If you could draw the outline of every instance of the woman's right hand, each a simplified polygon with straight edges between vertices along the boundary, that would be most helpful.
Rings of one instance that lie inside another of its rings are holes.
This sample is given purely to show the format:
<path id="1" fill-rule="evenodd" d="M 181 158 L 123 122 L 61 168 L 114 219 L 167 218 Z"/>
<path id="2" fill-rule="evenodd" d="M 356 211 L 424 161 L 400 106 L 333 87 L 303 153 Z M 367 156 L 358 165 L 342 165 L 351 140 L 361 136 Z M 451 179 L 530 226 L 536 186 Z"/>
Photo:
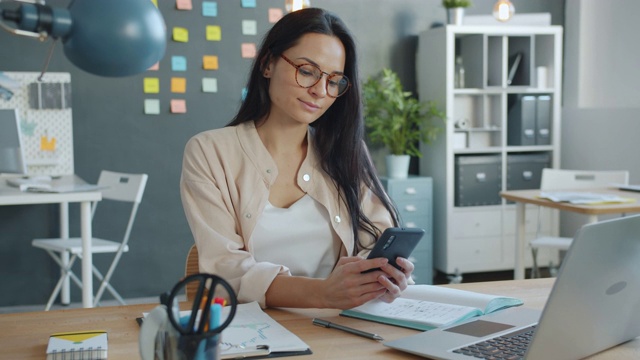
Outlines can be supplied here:
<path id="1" fill-rule="evenodd" d="M 378 277 L 385 273 L 379 270 L 363 273 L 365 271 L 382 267 L 388 263 L 387 258 L 364 259 L 357 256 L 341 257 L 332 273 L 324 281 L 322 300 L 325 308 L 348 309 L 361 305 L 369 301 L 381 297 L 388 289 L 378 281 Z"/>

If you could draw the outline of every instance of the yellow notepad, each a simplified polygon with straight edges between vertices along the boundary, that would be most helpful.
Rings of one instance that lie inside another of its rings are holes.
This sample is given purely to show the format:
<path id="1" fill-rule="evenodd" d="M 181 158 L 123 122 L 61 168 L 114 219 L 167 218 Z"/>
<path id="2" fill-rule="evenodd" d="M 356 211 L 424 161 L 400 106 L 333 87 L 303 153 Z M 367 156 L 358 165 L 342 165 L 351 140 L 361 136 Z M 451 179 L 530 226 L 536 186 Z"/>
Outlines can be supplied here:
<path id="1" fill-rule="evenodd" d="M 103 330 L 91 330 L 87 331 L 83 331 L 59 333 L 52 334 L 49 339 L 47 350 L 47 360 L 89 359 L 93 359 L 98 360 L 107 359 L 107 351 L 108 347 L 107 336 L 107 332 Z"/>

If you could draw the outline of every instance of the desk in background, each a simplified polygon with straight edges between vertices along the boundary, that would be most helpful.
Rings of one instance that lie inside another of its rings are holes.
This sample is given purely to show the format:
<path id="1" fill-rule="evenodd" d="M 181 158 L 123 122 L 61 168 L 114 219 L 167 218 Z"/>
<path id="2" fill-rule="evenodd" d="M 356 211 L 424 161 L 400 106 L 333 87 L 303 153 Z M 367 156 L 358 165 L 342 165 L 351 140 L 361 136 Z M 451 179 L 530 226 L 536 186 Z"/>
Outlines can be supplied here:
<path id="1" fill-rule="evenodd" d="M 0 206 L 7 205 L 60 204 L 60 238 L 69 238 L 69 218 L 68 203 L 80 203 L 80 214 L 81 234 L 83 250 L 82 259 L 82 280 L 83 284 L 82 295 L 82 302 L 84 307 L 93 307 L 93 283 L 92 264 L 91 241 L 92 237 L 91 210 L 91 203 L 103 199 L 100 191 L 75 192 L 63 193 L 40 193 L 22 192 L 17 188 L 7 185 L 5 175 L 0 178 Z M 75 175 L 66 175 L 57 180 L 53 180 L 55 184 L 85 183 L 84 181 Z M 69 281 L 67 280 L 63 287 L 62 296 L 63 303 L 69 303 Z M 68 262 L 68 254 L 66 259 Z"/>
<path id="2" fill-rule="evenodd" d="M 514 279 L 524 279 L 525 226 L 525 204 L 532 204 L 565 211 L 569 211 L 582 214 L 589 216 L 589 223 L 598 221 L 596 216 L 606 214 L 614 214 L 635 213 L 640 212 L 640 192 L 623 191 L 612 188 L 598 188 L 596 189 L 562 190 L 568 192 L 588 192 L 606 194 L 635 199 L 635 202 L 625 203 L 617 203 L 593 205 L 580 205 L 563 202 L 556 202 L 545 199 L 539 197 L 541 191 L 539 189 L 531 190 L 520 190 L 504 191 L 499 194 L 507 200 L 516 202 L 516 227 L 515 250 Z"/>
<path id="3" fill-rule="evenodd" d="M 127 359 L 139 359 L 138 340 L 139 327 L 134 318 L 154 308 L 158 304 L 147 304 L 87 309 L 58 310 L 47 312 L 20 313 L 0 315 L 0 346 L 3 358 L 27 360 L 43 360 L 49 335 L 56 332 L 101 328 L 108 331 L 109 344 L 108 355 L 109 360 Z M 381 343 L 332 329 L 323 328 L 312 325 L 312 318 L 317 317 L 341 324 L 379 334 L 387 340 L 391 340 L 414 334 L 418 331 L 383 324 L 339 316 L 339 311 L 330 309 L 267 309 L 267 313 L 285 327 L 297 335 L 310 346 L 314 354 L 290 358 L 303 360 L 324 359 L 359 359 L 366 360 L 385 359 L 419 359 L 419 357 L 388 348 Z M 524 306 L 540 309 L 544 306 L 555 279 L 542 279 L 459 284 L 445 286 L 467 290 L 516 297 L 524 300 Z M 635 359 L 640 357 L 640 338 L 591 357 L 595 359 Z"/>

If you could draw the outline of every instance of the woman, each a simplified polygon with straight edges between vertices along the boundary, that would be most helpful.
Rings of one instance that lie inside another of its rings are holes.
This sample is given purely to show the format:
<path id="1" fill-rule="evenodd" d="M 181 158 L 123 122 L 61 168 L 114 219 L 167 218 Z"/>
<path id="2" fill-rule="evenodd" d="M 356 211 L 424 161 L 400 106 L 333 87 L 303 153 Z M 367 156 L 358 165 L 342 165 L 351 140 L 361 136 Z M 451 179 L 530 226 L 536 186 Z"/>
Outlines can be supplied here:
<path id="1" fill-rule="evenodd" d="M 231 284 L 241 302 L 258 301 L 264 307 L 351 308 L 376 298 L 391 302 L 406 287 L 414 267 L 407 259 L 397 259 L 402 271 L 388 264 L 386 259 L 364 259 L 381 232 L 389 227 L 398 225 L 398 214 L 378 181 L 363 139 L 364 130 L 354 41 L 342 21 L 334 15 L 321 9 L 305 9 L 285 15 L 266 35 L 250 75 L 247 95 L 236 116 L 225 128 L 206 131 L 195 136 L 186 144 L 181 183 L 183 205 L 199 251 L 200 270 L 221 276 Z M 381 269 L 363 274 L 367 269 Z"/>

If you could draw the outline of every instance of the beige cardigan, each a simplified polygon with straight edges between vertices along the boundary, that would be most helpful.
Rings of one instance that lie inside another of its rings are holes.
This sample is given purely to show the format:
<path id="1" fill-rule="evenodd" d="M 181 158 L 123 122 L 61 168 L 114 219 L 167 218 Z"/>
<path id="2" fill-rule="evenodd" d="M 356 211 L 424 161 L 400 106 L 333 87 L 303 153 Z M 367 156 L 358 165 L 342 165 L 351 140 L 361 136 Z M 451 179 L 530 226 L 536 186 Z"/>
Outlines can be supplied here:
<path id="1" fill-rule="evenodd" d="M 190 139 L 185 147 L 181 181 L 181 194 L 183 206 L 199 252 L 200 271 L 219 275 L 230 283 L 241 302 L 257 301 L 265 308 L 265 294 L 276 275 L 290 275 L 285 263 L 278 265 L 265 262 L 257 262 L 252 255 L 251 235 L 269 197 L 269 188 L 278 176 L 277 167 L 258 135 L 254 122 L 250 121 L 237 126 L 205 131 Z M 332 227 L 343 243 L 341 256 L 348 256 L 354 250 L 354 239 L 345 203 L 338 199 L 337 191 L 332 180 L 321 168 L 315 151 L 309 151 L 297 175 L 297 184 L 306 193 L 326 208 L 332 221 Z M 392 226 L 392 218 L 377 197 L 367 190 L 361 204 L 366 215 L 381 231 Z M 361 231 L 360 236 L 364 243 L 370 244 L 374 241 L 368 233 Z M 313 149 L 313 128 L 308 131 L 309 149 Z M 367 251 L 361 251 L 360 255 L 366 255 Z M 290 256 L 305 256 L 299 253 Z"/>

